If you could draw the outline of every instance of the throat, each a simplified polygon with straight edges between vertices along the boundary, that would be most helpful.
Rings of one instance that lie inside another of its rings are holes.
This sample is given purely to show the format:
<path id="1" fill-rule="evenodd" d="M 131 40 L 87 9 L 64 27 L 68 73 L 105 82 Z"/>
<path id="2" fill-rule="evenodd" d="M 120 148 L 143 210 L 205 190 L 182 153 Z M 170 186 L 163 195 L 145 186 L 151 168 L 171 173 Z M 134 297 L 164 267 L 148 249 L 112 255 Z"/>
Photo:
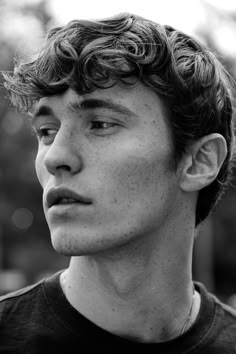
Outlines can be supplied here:
<path id="1" fill-rule="evenodd" d="M 72 266 L 61 275 L 61 282 L 63 290 L 68 300 L 72 306 L 88 319 L 100 327 L 114 334 L 137 342 L 150 343 L 156 343 L 169 340 L 178 336 L 188 329 L 192 324 L 196 315 L 196 302 L 192 300 L 193 296 L 191 284 L 189 290 L 182 294 L 178 294 L 172 289 L 167 289 L 167 284 L 155 283 L 151 277 L 144 282 L 142 287 L 138 279 L 128 284 L 124 287 L 119 287 L 119 291 L 114 291 L 114 281 L 112 289 L 108 283 L 103 282 L 101 287 L 101 275 L 94 273 L 94 277 L 89 276 L 81 271 L 81 266 L 79 275 L 78 268 L 75 274 Z"/>

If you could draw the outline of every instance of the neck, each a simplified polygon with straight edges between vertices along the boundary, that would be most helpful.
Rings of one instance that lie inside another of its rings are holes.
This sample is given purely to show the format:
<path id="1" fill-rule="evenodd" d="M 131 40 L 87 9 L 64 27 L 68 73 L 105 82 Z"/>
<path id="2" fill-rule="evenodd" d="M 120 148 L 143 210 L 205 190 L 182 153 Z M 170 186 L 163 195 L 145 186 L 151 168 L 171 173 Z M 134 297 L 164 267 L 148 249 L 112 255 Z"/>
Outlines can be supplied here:
<path id="1" fill-rule="evenodd" d="M 180 253 L 183 248 L 176 244 L 176 240 L 189 243 L 188 248 L 192 249 L 192 237 L 174 237 L 172 243 L 164 241 L 169 247 L 160 246 L 156 247 L 152 240 L 139 241 L 134 245 L 125 246 L 125 250 L 120 249 L 112 252 L 92 256 L 72 257 L 69 268 L 65 272 L 63 277 L 65 282 L 64 290 L 68 300 L 79 312 L 99 326 L 115 334 L 136 340 L 147 342 L 164 341 L 179 335 L 189 314 L 192 303 L 191 251 Z M 175 252 L 179 253 L 177 258 Z"/>

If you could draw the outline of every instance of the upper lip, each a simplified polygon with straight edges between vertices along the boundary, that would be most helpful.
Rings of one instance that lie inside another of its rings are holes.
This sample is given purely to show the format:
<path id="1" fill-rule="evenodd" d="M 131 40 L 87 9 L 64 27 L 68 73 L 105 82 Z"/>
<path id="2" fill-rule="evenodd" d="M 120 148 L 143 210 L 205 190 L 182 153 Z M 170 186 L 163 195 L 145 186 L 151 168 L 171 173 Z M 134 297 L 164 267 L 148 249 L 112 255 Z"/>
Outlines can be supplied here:
<path id="1" fill-rule="evenodd" d="M 73 199 L 79 203 L 87 204 L 91 204 L 92 200 L 79 194 L 67 188 L 58 187 L 56 188 L 51 188 L 46 195 L 46 201 L 47 205 L 49 208 L 58 203 L 59 203 L 62 198 L 69 198 Z"/>

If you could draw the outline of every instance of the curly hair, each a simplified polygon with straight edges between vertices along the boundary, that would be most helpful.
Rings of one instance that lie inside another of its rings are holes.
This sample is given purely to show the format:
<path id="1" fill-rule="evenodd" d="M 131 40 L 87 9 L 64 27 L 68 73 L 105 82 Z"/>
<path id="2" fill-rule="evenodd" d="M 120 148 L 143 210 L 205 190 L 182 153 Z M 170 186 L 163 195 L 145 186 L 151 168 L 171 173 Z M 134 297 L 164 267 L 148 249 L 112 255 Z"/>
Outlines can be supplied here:
<path id="1" fill-rule="evenodd" d="M 163 26 L 138 16 L 126 13 L 99 21 L 75 20 L 62 27 L 58 27 L 50 30 L 45 40 L 45 44 L 34 59 L 28 62 L 17 62 L 13 73 L 3 73 L 6 87 L 9 92 L 13 104 L 21 110 L 29 111 L 37 100 L 42 97 L 58 94 L 70 88 L 81 94 L 91 92 L 99 88 L 107 88 L 119 82 L 129 85 L 133 85 L 139 81 L 150 88 L 163 99 L 168 110 L 168 117 L 173 133 L 175 149 L 175 161 L 179 160 L 190 143 L 203 136 L 212 133 L 219 133 L 223 135 L 227 143 L 228 151 L 226 158 L 215 181 L 210 185 L 202 189 L 199 193 L 196 209 L 196 226 L 205 219 L 218 200 L 228 183 L 231 173 L 231 161 L 234 140 L 232 98 L 232 81 L 229 75 L 213 53 L 193 38 L 169 26 Z"/>

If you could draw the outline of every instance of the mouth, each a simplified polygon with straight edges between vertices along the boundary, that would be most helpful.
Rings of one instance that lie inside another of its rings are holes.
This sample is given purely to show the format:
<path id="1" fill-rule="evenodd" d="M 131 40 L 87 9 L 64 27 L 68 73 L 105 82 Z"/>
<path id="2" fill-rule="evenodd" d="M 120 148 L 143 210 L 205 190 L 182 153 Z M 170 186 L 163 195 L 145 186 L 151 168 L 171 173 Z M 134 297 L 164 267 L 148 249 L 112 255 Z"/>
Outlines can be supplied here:
<path id="1" fill-rule="evenodd" d="M 91 199 L 90 199 L 75 192 L 69 189 L 65 188 L 57 187 L 59 188 L 53 188 L 49 190 L 46 196 L 46 204 L 48 208 L 50 208 L 54 206 L 61 206 L 65 205 L 78 204 L 86 206 L 87 205 L 91 205 L 92 203 Z"/>

